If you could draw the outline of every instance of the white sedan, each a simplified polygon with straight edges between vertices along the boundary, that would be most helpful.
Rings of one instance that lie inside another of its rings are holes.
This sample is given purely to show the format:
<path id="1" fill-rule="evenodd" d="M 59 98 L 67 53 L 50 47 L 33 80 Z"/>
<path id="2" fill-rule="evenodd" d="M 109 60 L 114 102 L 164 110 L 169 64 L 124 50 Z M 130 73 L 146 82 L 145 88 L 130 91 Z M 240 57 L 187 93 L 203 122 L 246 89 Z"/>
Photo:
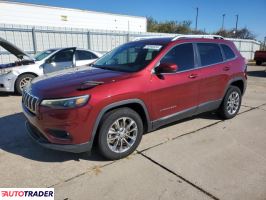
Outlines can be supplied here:
<path id="1" fill-rule="evenodd" d="M 2 47 L 18 58 L 17 62 L 5 64 L 0 64 L 0 91 L 11 92 L 16 92 L 19 94 L 21 94 L 24 87 L 34 78 L 49 73 L 69 68 L 81 66 L 88 65 L 92 63 L 97 59 L 102 56 L 100 53 L 89 50 L 81 49 L 75 47 L 65 48 L 61 48 L 49 49 L 40 53 L 36 54 L 33 58 L 17 47 L 5 40 L 0 37 L 0 46 Z"/>

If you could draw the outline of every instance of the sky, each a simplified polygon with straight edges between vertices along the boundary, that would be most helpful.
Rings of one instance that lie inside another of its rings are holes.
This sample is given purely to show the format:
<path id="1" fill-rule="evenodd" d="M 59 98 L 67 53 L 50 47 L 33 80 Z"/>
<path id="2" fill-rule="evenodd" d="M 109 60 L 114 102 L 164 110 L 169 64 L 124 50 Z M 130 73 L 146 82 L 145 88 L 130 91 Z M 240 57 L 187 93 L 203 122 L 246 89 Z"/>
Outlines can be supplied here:
<path id="1" fill-rule="evenodd" d="M 257 39 L 263 41 L 266 36 L 266 0 L 188 0 L 17 0 L 20 2 L 32 3 L 56 6 L 71 8 L 85 9 L 95 11 L 108 12 L 120 14 L 134 15 L 147 17 L 150 16 L 159 21 L 172 20 L 179 21 L 188 20 L 192 20 L 192 27 L 195 27 L 196 10 L 197 6 L 199 8 L 198 25 L 198 29 L 205 30 L 208 32 L 213 32 L 221 28 L 222 24 L 222 15 L 225 14 L 225 18 L 224 27 L 227 29 L 231 29 L 235 27 L 237 14 L 239 15 L 238 26 L 240 28 L 247 27 L 256 35 Z"/>

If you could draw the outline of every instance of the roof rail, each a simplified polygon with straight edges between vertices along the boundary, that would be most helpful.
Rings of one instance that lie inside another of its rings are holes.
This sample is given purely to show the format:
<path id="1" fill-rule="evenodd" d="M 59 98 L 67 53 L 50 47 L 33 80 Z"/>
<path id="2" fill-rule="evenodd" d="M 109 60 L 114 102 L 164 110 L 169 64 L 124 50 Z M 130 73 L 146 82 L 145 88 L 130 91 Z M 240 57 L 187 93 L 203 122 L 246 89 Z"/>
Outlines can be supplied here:
<path id="1" fill-rule="evenodd" d="M 174 41 L 179 39 L 188 38 L 202 38 L 217 39 L 224 39 L 222 36 L 218 35 L 179 35 L 175 37 L 171 40 Z"/>
<path id="2" fill-rule="evenodd" d="M 142 40 L 149 39 L 164 38 L 171 38 L 171 36 L 161 35 L 162 36 L 155 35 L 153 36 L 147 36 L 137 37 L 133 39 L 133 41 L 137 41 Z"/>

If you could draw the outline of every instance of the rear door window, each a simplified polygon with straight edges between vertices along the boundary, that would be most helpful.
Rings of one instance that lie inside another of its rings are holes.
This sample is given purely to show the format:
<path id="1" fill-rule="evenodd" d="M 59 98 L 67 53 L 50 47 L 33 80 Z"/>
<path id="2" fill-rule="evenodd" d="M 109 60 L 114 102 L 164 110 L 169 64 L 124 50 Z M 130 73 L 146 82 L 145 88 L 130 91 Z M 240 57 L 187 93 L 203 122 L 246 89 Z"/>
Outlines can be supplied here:
<path id="1" fill-rule="evenodd" d="M 222 54 L 220 48 L 218 44 L 210 43 L 199 43 L 197 44 L 200 58 L 202 67 L 203 66 L 210 65 L 218 63 L 223 62 L 223 59 Z"/>
<path id="2" fill-rule="evenodd" d="M 76 53 L 76 59 L 79 60 L 86 60 L 95 59 L 98 57 L 92 53 L 88 51 L 81 50 L 77 50 Z"/>
<path id="3" fill-rule="evenodd" d="M 226 60 L 227 60 L 231 59 L 235 57 L 235 55 L 231 48 L 229 46 L 222 44 L 221 46 L 223 50 Z"/>

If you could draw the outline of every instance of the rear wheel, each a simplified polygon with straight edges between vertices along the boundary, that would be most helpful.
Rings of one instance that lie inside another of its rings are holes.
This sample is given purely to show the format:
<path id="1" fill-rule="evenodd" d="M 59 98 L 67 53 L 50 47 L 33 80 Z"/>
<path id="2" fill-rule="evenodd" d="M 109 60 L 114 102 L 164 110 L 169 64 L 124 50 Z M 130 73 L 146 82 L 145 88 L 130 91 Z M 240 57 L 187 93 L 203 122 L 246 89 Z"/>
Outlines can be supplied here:
<path id="1" fill-rule="evenodd" d="M 21 95 L 23 90 L 27 84 L 28 84 L 37 76 L 35 76 L 31 74 L 24 74 L 20 76 L 19 76 L 16 81 L 15 86 L 16 93 L 20 94 Z"/>
<path id="2" fill-rule="evenodd" d="M 261 65 L 262 63 L 262 61 L 256 61 L 256 65 Z"/>
<path id="3" fill-rule="evenodd" d="M 104 116 L 100 127 L 98 141 L 98 146 L 100 151 L 102 155 L 108 159 L 114 160 L 123 158 L 135 151 L 139 144 L 141 140 L 143 132 L 143 124 L 141 118 L 138 113 L 133 110 L 129 108 L 120 108 L 111 111 Z"/>
<path id="4" fill-rule="evenodd" d="M 226 94 L 220 107 L 218 112 L 221 117 L 225 119 L 230 119 L 236 116 L 240 108 L 241 104 L 242 96 L 241 92 L 239 88 L 235 86 L 230 86 L 226 93 Z"/>

